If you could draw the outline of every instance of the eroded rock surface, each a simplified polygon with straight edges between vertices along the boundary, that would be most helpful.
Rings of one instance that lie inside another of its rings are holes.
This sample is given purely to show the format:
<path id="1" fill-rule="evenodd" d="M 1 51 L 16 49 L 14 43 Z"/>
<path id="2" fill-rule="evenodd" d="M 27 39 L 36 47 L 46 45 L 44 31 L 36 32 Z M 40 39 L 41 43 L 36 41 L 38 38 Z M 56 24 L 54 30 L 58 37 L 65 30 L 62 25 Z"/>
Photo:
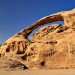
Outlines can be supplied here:
<path id="1" fill-rule="evenodd" d="M 0 58 L 1 63 L 3 62 L 4 64 L 0 65 L 0 69 L 4 69 L 2 68 L 5 67 L 7 68 L 3 68 L 6 70 L 12 69 L 13 71 L 13 68 L 18 67 L 18 69 L 24 70 L 27 69 L 54 69 L 59 68 L 57 69 L 62 68 L 75 68 L 75 9 L 72 9 L 74 10 L 60 12 L 47 16 L 43 18 L 42 18 L 31 25 L 18 33 L 14 35 L 7 40 L 1 45 L 0 50 L 0 56 L 1 60 Z M 64 21 L 64 25 L 58 24 L 54 24 L 46 26 L 44 26 L 41 28 L 31 36 L 30 41 L 28 38 L 29 34 L 33 32 L 32 31 L 38 27 L 43 25 L 46 24 L 53 22 L 55 22 L 56 21 Z M 7 58 L 6 60 L 8 61 L 5 61 L 1 58 Z M 5 64 L 5 66 L 3 65 Z M 11 67 L 12 66 L 14 67 Z"/>
<path id="2" fill-rule="evenodd" d="M 0 58 L 1 62 L 0 60 L 0 70 L 3 71 L 3 70 L 10 71 L 15 71 L 24 70 L 28 69 L 25 65 L 20 62 L 16 60 L 9 59 L 5 58 Z"/>

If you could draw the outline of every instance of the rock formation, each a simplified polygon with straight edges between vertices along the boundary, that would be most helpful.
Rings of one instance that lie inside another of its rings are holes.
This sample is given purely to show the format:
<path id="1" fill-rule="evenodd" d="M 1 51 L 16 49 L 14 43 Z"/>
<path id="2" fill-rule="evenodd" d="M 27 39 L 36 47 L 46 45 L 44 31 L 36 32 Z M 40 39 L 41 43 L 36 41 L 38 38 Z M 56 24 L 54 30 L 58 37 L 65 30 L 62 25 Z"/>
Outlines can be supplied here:
<path id="1" fill-rule="evenodd" d="M 5 63 L 1 65 L 0 64 L 0 69 L 4 68 L 4 67 L 6 63 L 7 68 L 5 68 L 7 70 L 12 69 L 14 68 L 8 68 L 13 64 L 19 69 L 18 67 L 19 67 L 24 66 L 20 69 L 46 69 L 63 68 L 75 68 L 75 38 L 74 40 L 75 36 L 75 9 L 72 9 L 74 10 L 60 12 L 47 16 L 43 18 L 42 18 L 31 25 L 23 30 L 16 34 L 11 37 L 1 45 L 0 50 L 0 59 L 2 60 L 1 63 Z M 34 33 L 31 37 L 29 41 L 28 37 L 32 31 L 38 27 L 40 26 L 42 26 L 44 27 L 40 28 L 36 33 Z M 58 24 L 54 24 L 46 26 L 43 26 L 43 25 L 54 22 L 56 21 L 64 21 L 64 25 Z M 15 61 L 16 63 L 15 65 L 14 63 Z M 12 63 L 11 64 L 11 65 L 8 64 Z M 16 65 L 18 64 L 18 66 Z M 5 60 L 7 61 L 4 61 Z"/>

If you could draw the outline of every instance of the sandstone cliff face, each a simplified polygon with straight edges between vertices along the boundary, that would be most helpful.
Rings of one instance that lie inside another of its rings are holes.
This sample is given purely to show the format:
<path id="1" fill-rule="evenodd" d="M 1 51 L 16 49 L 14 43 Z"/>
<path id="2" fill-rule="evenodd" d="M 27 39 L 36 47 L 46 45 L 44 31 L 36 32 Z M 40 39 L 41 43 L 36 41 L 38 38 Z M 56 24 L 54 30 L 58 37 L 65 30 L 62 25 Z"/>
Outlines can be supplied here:
<path id="1" fill-rule="evenodd" d="M 6 67 L 5 70 L 10 70 L 8 69 L 12 70 L 13 68 L 14 67 L 10 67 L 14 64 L 17 67 L 13 69 L 19 70 L 22 69 L 22 70 L 27 69 L 45 69 L 62 68 L 75 68 L 75 38 L 74 40 L 75 36 L 75 9 L 74 9 L 70 11 L 65 11 L 56 13 L 45 17 L 32 24 L 32 25 L 16 34 L 11 37 L 1 45 L 0 50 L 0 57 L 1 57 L 0 59 L 2 64 L 0 66 L 1 66 L 0 69 L 4 69 L 4 67 Z M 64 21 L 64 25 L 58 24 L 54 24 L 46 26 L 44 26 L 41 28 L 35 33 L 31 36 L 30 40 L 28 39 L 28 35 L 35 29 L 38 27 L 48 23 L 54 22 L 57 21 Z M 16 62 L 16 65 L 13 63 Z M 11 65 L 8 64 L 12 63 L 11 64 Z"/>

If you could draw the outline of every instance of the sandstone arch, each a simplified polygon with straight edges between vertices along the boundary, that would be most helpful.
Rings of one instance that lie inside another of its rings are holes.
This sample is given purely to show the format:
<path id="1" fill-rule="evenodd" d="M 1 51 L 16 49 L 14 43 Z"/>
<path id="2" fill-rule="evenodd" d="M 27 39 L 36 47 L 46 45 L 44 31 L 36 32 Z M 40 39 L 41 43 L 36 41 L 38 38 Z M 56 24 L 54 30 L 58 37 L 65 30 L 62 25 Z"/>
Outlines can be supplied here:
<path id="1" fill-rule="evenodd" d="M 75 17 L 74 19 L 75 15 L 75 9 L 74 9 L 70 11 L 64 11 L 53 14 L 42 18 L 37 21 L 25 29 L 19 32 L 19 34 L 23 35 L 24 34 L 25 34 L 25 38 L 27 38 L 30 33 L 35 29 L 38 27 L 48 23 L 51 23 L 57 21 L 64 21 L 64 25 L 68 27 L 74 28 L 75 27 L 74 23 L 75 25 Z"/>
<path id="2" fill-rule="evenodd" d="M 40 19 L 25 29 L 19 32 L 18 34 L 22 35 L 26 34 L 25 37 L 26 39 L 30 33 L 35 29 L 40 26 L 43 26 L 44 24 L 51 23 L 57 21 L 63 21 L 63 18 L 61 14 L 62 13 L 64 12 L 59 12 L 61 13 L 58 13 L 44 17 Z"/>
<path id="3" fill-rule="evenodd" d="M 32 31 L 38 27 L 43 25 L 49 23 L 57 21 L 63 21 L 63 18 L 61 14 L 64 12 L 59 12 L 61 13 L 58 13 L 44 17 L 40 19 L 28 27 L 18 33 L 11 37 L 3 43 L 1 47 L 0 48 L 0 52 L 2 55 L 1 56 L 5 54 L 7 55 L 7 53 L 11 53 L 13 51 L 15 55 L 16 52 L 17 54 L 19 50 L 19 54 L 24 54 L 27 47 L 30 43 L 32 41 L 28 40 L 28 36 L 29 36 L 31 32 L 32 34 Z M 9 49 L 9 52 L 7 52 L 7 49 Z"/>
<path id="4" fill-rule="evenodd" d="M 4 56 L 7 61 L 4 62 L 6 62 L 10 59 L 16 60 L 19 61 L 27 66 L 27 68 L 30 68 L 31 70 L 32 66 L 35 70 L 35 67 L 38 68 L 38 66 L 41 67 L 40 65 L 42 65 L 42 69 L 44 65 L 45 69 L 47 66 L 50 70 L 50 68 L 75 68 L 75 60 L 72 59 L 75 59 L 74 55 L 75 47 L 75 29 L 74 31 L 75 27 L 75 9 L 72 9 L 74 10 L 61 12 L 54 14 L 50 15 L 40 19 L 28 27 L 16 34 L 11 37 L 2 44 L 0 48 L 0 57 L 4 58 Z M 28 37 L 33 30 L 40 26 L 43 26 L 45 24 L 54 22 L 57 21 L 64 21 L 64 26 L 59 25 L 61 24 L 56 24 L 55 26 L 55 24 L 51 26 L 47 26 L 42 28 L 38 31 L 34 35 L 32 39 L 28 40 Z M 42 56 L 44 56 L 49 59 L 47 60 L 46 58 L 44 61 L 44 57 Z M 70 43 L 67 41 L 71 40 Z M 26 62 L 27 60 L 28 64 L 24 62 Z M 70 46 L 71 44 L 71 48 Z M 1 64 L 0 66 L 2 66 Z M 42 36 L 43 35 L 45 36 Z M 36 40 L 33 40 L 34 39 Z M 31 66 L 28 66 L 29 65 Z"/>
<path id="5" fill-rule="evenodd" d="M 74 9 L 70 11 L 65 11 L 56 13 L 42 18 L 37 21 L 28 27 L 18 33 L 14 35 L 4 42 L 0 48 L 0 52 L 2 53 L 7 51 L 6 50 L 9 46 L 9 50 L 10 50 L 10 49 L 14 51 L 15 50 L 18 50 L 19 48 L 18 48 L 20 45 L 20 49 L 20 50 L 24 51 L 25 50 L 27 45 L 30 44 L 30 40 L 27 39 L 29 38 L 27 38 L 33 30 L 40 26 L 45 25 L 43 24 L 51 23 L 57 21 L 64 21 L 64 25 L 68 27 L 73 27 L 74 29 L 75 20 L 74 16 L 75 18 L 75 9 Z M 16 48 L 17 49 L 15 49 L 15 48 Z M 11 51 L 9 51 L 9 52 L 10 52 Z M 23 51 L 23 53 L 24 53 L 24 52 Z"/>

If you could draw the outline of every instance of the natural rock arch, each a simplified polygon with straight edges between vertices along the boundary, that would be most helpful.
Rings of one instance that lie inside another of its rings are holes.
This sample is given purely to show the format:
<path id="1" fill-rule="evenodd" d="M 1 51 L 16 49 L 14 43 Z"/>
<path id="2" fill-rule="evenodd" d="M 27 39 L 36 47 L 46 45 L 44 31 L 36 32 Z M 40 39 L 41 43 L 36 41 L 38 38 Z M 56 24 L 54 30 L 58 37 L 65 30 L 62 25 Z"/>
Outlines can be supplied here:
<path id="1" fill-rule="evenodd" d="M 75 9 L 74 9 L 70 11 L 65 11 L 56 13 L 42 18 L 37 21 L 25 29 L 19 32 L 18 34 L 22 34 L 21 35 L 25 34 L 25 38 L 27 38 L 30 33 L 35 29 L 40 26 L 42 26 L 48 23 L 50 23 L 58 21 L 64 21 L 64 25 L 68 27 L 72 27 L 73 29 L 75 22 L 75 18 L 74 20 L 75 13 Z"/>
<path id="2" fill-rule="evenodd" d="M 74 10 L 61 12 L 54 14 L 50 15 L 43 18 L 42 18 L 31 25 L 18 33 L 14 35 L 7 40 L 1 45 L 0 50 L 0 57 L 2 57 L 4 62 L 3 63 L 1 59 L 1 64 L 2 62 L 5 66 L 5 63 L 12 62 L 13 65 L 15 63 L 11 61 L 7 61 L 10 60 L 8 59 L 15 60 L 19 61 L 25 65 L 24 68 L 24 69 L 28 69 L 29 67 L 29 69 L 42 68 L 50 68 L 48 69 L 57 68 L 75 68 L 75 62 L 74 58 L 75 60 L 75 54 L 74 56 L 75 50 L 75 9 L 72 9 Z M 42 26 L 48 23 L 51 23 L 56 21 L 64 21 L 64 26 L 62 26 L 59 24 L 53 24 L 55 25 L 47 26 L 42 28 L 33 35 L 35 36 L 32 36 L 32 39 L 28 40 L 28 37 L 33 30 L 40 26 Z M 7 65 L 8 67 L 12 65 Z M 1 65 L 0 65 L 1 67 L 3 66 Z M 46 35 L 44 36 L 41 35 Z M 33 40 L 34 39 L 36 40 Z"/>
<path id="3" fill-rule="evenodd" d="M 32 34 L 32 31 L 38 27 L 48 23 L 51 23 L 57 21 L 64 21 L 64 25 L 68 27 L 74 28 L 75 26 L 74 27 L 75 21 L 75 17 L 74 19 L 75 15 L 75 9 L 74 9 L 70 11 L 65 11 L 53 14 L 42 18 L 37 21 L 28 27 L 18 33 L 11 37 L 3 43 L 1 47 L 0 46 L 0 51 L 1 53 L 6 52 L 6 49 L 10 49 L 8 50 L 12 49 L 14 52 L 15 46 L 17 46 L 16 49 L 17 51 L 19 49 L 23 51 L 24 54 L 24 50 L 27 48 L 25 47 L 24 47 L 26 43 L 26 47 L 29 43 L 30 45 L 30 40 L 28 40 L 28 36 L 29 36 L 31 32 Z M 24 45 L 24 46 L 23 47 L 23 45 Z M 10 52 L 10 51 L 9 50 L 9 52 Z M 21 53 L 22 53 L 22 52 L 21 51 Z"/>
<path id="4" fill-rule="evenodd" d="M 61 13 L 58 13 L 44 17 L 40 19 L 25 29 L 19 32 L 18 34 L 20 35 L 24 35 L 25 36 L 26 39 L 28 37 L 30 33 L 32 33 L 33 30 L 40 26 L 42 26 L 46 24 L 51 23 L 57 21 L 63 21 L 63 18 L 61 14 L 62 13 L 64 12 L 59 12 Z M 23 34 L 27 34 L 25 35 Z"/>

